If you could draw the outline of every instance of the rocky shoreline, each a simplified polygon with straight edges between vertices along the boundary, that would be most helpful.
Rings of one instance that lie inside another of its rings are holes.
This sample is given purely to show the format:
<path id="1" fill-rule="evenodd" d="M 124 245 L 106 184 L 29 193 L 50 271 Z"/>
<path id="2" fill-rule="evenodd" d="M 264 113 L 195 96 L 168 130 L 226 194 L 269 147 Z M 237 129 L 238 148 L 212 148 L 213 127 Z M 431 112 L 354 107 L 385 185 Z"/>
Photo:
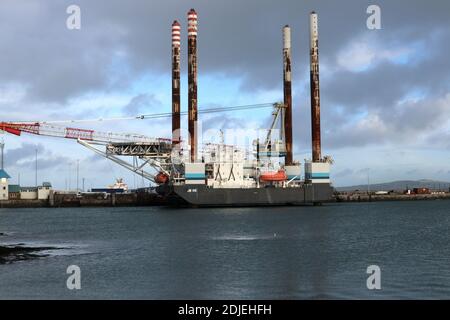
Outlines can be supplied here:
<path id="1" fill-rule="evenodd" d="M 49 255 L 41 252 L 43 251 L 60 249 L 53 247 L 28 247 L 23 243 L 3 245 L 0 242 L 0 264 L 8 264 L 13 262 L 45 257 Z M 0 236 L 3 237 L 7 236 L 7 233 L 3 232 L 0 232 Z"/>
<path id="2" fill-rule="evenodd" d="M 0 264 L 8 264 L 13 262 L 26 260 L 44 257 L 49 255 L 45 254 L 39 252 L 41 251 L 58 249 L 51 247 L 27 247 L 22 244 L 15 245 L 0 245 Z"/>

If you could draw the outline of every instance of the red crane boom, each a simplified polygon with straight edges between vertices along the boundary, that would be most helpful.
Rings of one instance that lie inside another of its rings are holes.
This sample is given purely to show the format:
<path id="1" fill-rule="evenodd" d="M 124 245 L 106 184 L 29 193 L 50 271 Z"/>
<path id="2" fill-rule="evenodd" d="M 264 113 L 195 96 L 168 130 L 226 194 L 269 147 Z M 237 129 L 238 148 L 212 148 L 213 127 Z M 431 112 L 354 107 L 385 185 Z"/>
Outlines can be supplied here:
<path id="1" fill-rule="evenodd" d="M 15 135 L 20 136 L 22 132 L 38 135 L 63 138 L 89 141 L 101 143 L 139 142 L 152 142 L 171 141 L 171 139 L 159 138 L 151 138 L 143 135 L 135 134 L 118 133 L 108 132 L 100 132 L 92 130 L 68 127 L 57 126 L 45 123 L 38 122 L 34 123 L 4 122 L 0 122 L 0 130 Z"/>

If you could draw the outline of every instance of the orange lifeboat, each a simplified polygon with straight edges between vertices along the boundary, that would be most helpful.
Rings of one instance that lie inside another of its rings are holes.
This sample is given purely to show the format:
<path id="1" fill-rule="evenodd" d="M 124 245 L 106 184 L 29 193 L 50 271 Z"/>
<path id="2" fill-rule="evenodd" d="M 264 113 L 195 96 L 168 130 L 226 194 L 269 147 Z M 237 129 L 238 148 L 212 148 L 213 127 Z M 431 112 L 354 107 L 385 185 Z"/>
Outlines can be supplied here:
<path id="1" fill-rule="evenodd" d="M 261 181 L 272 182 L 276 182 L 288 180 L 286 174 L 284 170 L 279 170 L 276 172 L 269 172 L 263 173 L 260 175 L 260 179 Z"/>
<path id="2" fill-rule="evenodd" d="M 155 182 L 159 184 L 165 184 L 169 179 L 168 175 L 162 172 L 159 172 L 155 177 Z"/>

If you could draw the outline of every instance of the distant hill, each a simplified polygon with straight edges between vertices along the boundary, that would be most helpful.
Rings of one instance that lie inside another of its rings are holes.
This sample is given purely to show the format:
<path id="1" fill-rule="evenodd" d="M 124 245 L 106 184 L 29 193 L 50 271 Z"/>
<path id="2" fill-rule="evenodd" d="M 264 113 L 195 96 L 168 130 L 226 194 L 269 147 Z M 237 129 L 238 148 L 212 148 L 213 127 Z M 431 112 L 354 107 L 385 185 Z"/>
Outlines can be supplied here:
<path id="1" fill-rule="evenodd" d="M 447 190 L 448 191 L 450 187 L 450 182 L 422 179 L 424 180 L 406 180 L 383 183 L 370 184 L 370 191 L 380 191 L 401 190 L 416 188 L 423 188 Z M 367 190 L 367 184 L 363 185 L 359 185 L 340 187 L 335 188 L 339 191 L 344 191 Z"/>

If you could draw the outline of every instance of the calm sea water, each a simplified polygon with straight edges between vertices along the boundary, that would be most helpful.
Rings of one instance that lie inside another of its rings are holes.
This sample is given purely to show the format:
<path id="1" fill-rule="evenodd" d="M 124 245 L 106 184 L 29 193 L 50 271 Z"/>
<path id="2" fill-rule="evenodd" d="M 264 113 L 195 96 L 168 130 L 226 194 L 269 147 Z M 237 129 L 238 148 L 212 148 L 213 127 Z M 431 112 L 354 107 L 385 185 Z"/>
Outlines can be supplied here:
<path id="1" fill-rule="evenodd" d="M 0 236 L 0 244 L 22 244 L 66 248 L 48 252 L 49 256 L 0 266 L 0 298 L 79 299 L 91 298 L 120 299 L 236 299 L 387 298 L 450 298 L 450 201 L 431 201 L 427 202 L 399 202 L 346 204 L 333 204 L 320 207 L 197 209 L 172 209 L 152 207 L 126 208 L 4 209 L 0 209 L 0 232 L 6 232 L 7 236 Z M 366 286 L 366 268 L 373 264 L 380 266 L 382 290 L 370 292 Z M 71 290 L 66 289 L 67 267 L 74 264 L 81 268 L 82 290 Z"/>

